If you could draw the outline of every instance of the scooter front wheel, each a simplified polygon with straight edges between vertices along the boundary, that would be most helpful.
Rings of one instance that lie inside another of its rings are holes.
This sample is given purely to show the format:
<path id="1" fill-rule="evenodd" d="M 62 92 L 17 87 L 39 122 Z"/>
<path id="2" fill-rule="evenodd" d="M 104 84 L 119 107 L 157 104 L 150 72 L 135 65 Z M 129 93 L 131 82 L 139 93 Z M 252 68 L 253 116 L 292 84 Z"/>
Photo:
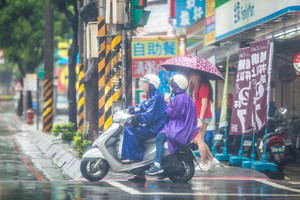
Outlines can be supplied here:
<path id="1" fill-rule="evenodd" d="M 82 174 L 84 178 L 88 179 L 90 181 L 98 181 L 104 178 L 107 174 L 109 170 L 109 165 L 107 161 L 103 159 L 99 158 L 84 158 L 81 163 L 80 168 Z"/>

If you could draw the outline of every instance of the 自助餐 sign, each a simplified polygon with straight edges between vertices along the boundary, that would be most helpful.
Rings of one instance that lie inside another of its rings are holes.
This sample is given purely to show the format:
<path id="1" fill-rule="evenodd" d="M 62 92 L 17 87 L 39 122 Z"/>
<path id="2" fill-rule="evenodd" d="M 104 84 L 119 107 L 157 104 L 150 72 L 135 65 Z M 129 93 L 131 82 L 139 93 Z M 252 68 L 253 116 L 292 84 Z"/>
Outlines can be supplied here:
<path id="1" fill-rule="evenodd" d="M 152 39 L 133 39 L 131 44 L 132 52 L 132 76 L 138 78 L 150 73 L 156 74 L 163 69 L 159 64 L 169 58 L 179 55 L 179 38 L 174 38 L 170 39 L 164 38 Z"/>

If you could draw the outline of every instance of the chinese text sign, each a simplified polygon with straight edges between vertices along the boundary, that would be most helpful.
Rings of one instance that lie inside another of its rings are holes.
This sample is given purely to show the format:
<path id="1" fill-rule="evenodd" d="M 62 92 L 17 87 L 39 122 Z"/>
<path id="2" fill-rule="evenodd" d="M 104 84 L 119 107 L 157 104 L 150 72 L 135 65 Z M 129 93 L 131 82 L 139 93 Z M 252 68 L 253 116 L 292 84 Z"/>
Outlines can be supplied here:
<path id="1" fill-rule="evenodd" d="M 205 0 L 176 0 L 176 15 L 177 27 L 185 27 L 189 26 L 200 19 L 205 16 Z"/>

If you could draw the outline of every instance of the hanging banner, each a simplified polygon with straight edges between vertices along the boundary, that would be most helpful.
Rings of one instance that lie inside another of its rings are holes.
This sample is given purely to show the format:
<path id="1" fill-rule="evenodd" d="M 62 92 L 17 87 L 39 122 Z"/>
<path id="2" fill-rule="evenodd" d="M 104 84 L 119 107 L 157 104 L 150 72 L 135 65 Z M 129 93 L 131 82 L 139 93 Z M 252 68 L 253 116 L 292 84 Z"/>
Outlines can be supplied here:
<path id="1" fill-rule="evenodd" d="M 252 109 L 254 131 L 257 132 L 263 128 L 267 123 L 268 112 L 269 106 L 270 80 L 272 66 L 272 62 L 274 45 L 270 38 L 262 41 L 257 41 L 250 43 L 251 57 L 251 88 L 249 92 L 249 107 L 251 111 Z M 247 114 L 246 121 L 251 121 L 252 116 Z M 251 127 L 246 127 L 247 130 Z"/>
<path id="2" fill-rule="evenodd" d="M 234 101 L 233 99 L 234 105 L 232 110 L 231 121 L 230 134 L 236 135 L 245 134 L 252 134 L 252 128 L 246 130 L 246 127 L 251 127 L 251 121 L 244 119 L 248 118 L 245 116 L 251 114 L 249 103 L 249 92 L 251 85 L 251 56 L 250 47 L 239 49 L 239 59 L 238 68 L 236 74 L 236 80 L 234 94 Z"/>
<path id="3" fill-rule="evenodd" d="M 4 64 L 5 62 L 4 54 L 4 50 L 2 49 L 0 49 L 0 64 Z"/>
<path id="4" fill-rule="evenodd" d="M 224 86 L 222 99 L 222 103 L 220 119 L 219 128 L 228 126 L 227 116 L 228 104 L 228 79 L 229 63 L 229 59 L 230 57 L 227 49 L 227 57 L 226 72 Z"/>
<path id="5" fill-rule="evenodd" d="M 208 45 L 215 42 L 215 7 L 215 0 L 206 0 L 206 6 L 205 23 L 205 45 Z"/>
<path id="6" fill-rule="evenodd" d="M 207 131 L 212 130 L 216 130 L 216 116 L 215 112 L 216 102 L 216 81 L 214 80 L 212 81 L 210 81 L 213 91 L 213 98 L 214 100 L 212 106 L 211 104 L 212 119 L 210 123 L 208 124 Z M 216 58 L 217 57 L 213 56 L 208 59 L 209 63 L 210 61 L 215 67 L 216 63 Z"/>

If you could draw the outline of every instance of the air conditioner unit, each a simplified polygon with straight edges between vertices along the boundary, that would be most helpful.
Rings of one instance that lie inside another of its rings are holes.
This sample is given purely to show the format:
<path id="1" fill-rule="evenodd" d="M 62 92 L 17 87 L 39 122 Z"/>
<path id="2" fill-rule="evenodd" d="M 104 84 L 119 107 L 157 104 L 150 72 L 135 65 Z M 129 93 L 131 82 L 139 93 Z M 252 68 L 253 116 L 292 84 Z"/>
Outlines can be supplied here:
<path id="1" fill-rule="evenodd" d="M 98 30 L 98 26 L 97 22 L 89 22 L 87 25 L 86 33 L 86 37 L 87 53 L 87 58 L 97 58 L 98 56 L 98 43 L 97 38 Z"/>

